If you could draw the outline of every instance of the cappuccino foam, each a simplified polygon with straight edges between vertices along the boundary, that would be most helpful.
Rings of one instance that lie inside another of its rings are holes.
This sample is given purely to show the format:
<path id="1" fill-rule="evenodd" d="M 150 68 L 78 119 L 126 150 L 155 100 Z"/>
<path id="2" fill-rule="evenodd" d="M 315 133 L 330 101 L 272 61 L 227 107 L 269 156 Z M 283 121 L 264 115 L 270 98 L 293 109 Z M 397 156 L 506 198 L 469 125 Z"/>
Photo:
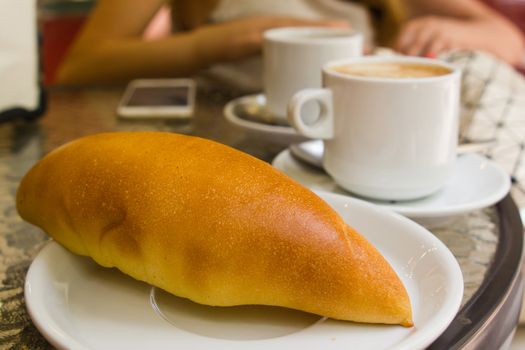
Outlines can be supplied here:
<path id="1" fill-rule="evenodd" d="M 412 63 L 390 62 L 379 62 L 375 63 L 361 63 L 347 64 L 331 68 L 335 71 L 353 76 L 366 77 L 391 78 L 419 78 L 439 76 L 451 73 L 450 69 L 439 65 L 423 64 Z"/>

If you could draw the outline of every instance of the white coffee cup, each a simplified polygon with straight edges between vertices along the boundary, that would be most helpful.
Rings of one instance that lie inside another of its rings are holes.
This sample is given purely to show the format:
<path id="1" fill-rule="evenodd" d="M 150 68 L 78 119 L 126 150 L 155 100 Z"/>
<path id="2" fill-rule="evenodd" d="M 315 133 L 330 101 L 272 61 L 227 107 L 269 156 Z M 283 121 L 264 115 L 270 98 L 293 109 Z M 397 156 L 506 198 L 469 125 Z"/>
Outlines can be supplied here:
<path id="1" fill-rule="evenodd" d="M 289 104 L 288 113 L 289 121 L 299 133 L 308 137 L 324 139 L 323 167 L 341 187 L 362 196 L 385 200 L 409 200 L 432 194 L 445 184 L 455 163 L 458 137 L 460 86 L 460 70 L 448 64 L 437 60 L 412 57 L 368 57 L 328 62 L 323 68 L 323 89 L 304 89 L 294 95 Z M 423 72 L 436 70 L 446 74 L 424 77 L 381 77 L 381 70 L 397 69 L 399 64 L 405 74 L 410 66 Z M 302 115 L 302 107 L 309 101 L 316 101 L 321 106 L 317 121 L 307 124 Z M 351 74 L 335 71 L 339 66 L 359 70 Z M 366 76 L 358 76 L 360 69 Z"/>
<path id="2" fill-rule="evenodd" d="M 263 76 L 264 92 L 266 97 L 267 109 L 274 117 L 277 122 L 287 123 L 286 111 L 289 100 L 295 92 L 305 88 L 321 87 L 321 67 L 330 60 L 358 56 L 362 55 L 363 47 L 363 38 L 361 34 L 352 29 L 319 27 L 287 27 L 268 30 L 264 32 L 263 53 Z"/>

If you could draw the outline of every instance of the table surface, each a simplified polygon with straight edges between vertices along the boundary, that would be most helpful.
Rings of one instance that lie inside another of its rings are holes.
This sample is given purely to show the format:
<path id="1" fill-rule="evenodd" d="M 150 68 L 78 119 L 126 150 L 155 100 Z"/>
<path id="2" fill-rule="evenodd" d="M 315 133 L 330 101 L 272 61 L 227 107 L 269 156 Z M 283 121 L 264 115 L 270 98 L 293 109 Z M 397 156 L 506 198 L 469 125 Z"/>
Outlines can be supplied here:
<path id="1" fill-rule="evenodd" d="M 257 138 L 228 124 L 221 113 L 226 102 L 241 95 L 241 91 L 200 82 L 197 97 L 197 105 L 194 117 L 188 121 L 167 120 L 121 120 L 115 115 L 116 107 L 123 91 L 120 87 L 105 88 L 59 89 L 50 91 L 48 111 L 43 118 L 34 123 L 15 122 L 0 125 L 0 319 L 0 348 L 41 349 L 52 348 L 37 331 L 26 313 L 23 295 L 23 286 L 26 272 L 32 260 L 48 239 L 41 230 L 22 221 L 17 215 L 14 200 L 20 179 L 30 167 L 44 155 L 58 146 L 82 136 L 103 131 L 160 130 L 195 135 L 221 142 L 251 154 L 269 163 L 286 146 L 268 139 Z M 521 226 L 513 200 L 509 196 L 496 206 L 475 211 L 459 217 L 447 226 L 430 230 L 447 245 L 458 260 L 464 276 L 465 284 L 463 307 L 455 321 L 455 331 L 446 333 L 435 345 L 451 347 L 465 344 L 478 333 L 488 321 L 517 279 L 522 250 Z M 517 202 L 525 204 L 522 194 L 516 193 Z M 516 325 L 517 319 L 513 315 L 511 324 Z"/>

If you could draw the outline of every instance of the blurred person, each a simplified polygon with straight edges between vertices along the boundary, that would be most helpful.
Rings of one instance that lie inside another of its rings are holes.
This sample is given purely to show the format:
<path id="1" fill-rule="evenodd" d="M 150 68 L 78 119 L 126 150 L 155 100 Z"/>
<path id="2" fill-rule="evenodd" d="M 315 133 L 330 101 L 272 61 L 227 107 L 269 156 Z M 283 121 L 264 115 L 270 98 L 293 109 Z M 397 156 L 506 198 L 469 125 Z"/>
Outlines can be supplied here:
<path id="1" fill-rule="evenodd" d="M 488 51 L 501 59 L 514 65 L 521 64 L 524 48 L 524 41 L 518 29 L 508 20 L 477 0 L 363 0 L 357 1 L 333 0 L 192 0 L 140 0 L 131 2 L 123 0 L 99 0 L 88 21 L 61 66 L 57 79 L 58 84 L 79 84 L 124 82 L 134 78 L 186 76 L 211 67 L 219 76 L 239 82 L 254 78 L 248 83 L 254 90 L 260 83 L 260 62 L 253 58 L 261 53 L 263 31 L 271 28 L 286 26 L 350 26 L 363 33 L 367 48 L 377 45 L 396 47 L 402 54 L 434 56 L 443 51 L 458 48 Z"/>
<path id="2" fill-rule="evenodd" d="M 262 46 L 262 33 L 267 29 L 285 26 L 315 26 L 346 27 L 350 26 L 348 21 L 329 19 L 318 16 L 305 15 L 301 16 L 295 13 L 306 11 L 300 6 L 302 1 L 271 1 L 257 2 L 249 1 L 201 0 L 195 1 L 175 0 L 170 2 L 171 12 L 162 7 L 168 4 L 163 0 L 128 1 L 124 0 L 100 0 L 92 12 L 86 24 L 68 53 L 58 72 L 57 84 L 82 84 L 120 82 L 139 77 L 160 77 L 189 75 L 217 63 L 238 61 L 259 54 Z M 283 5 L 289 2 L 292 6 L 292 12 L 289 6 Z M 245 9 L 244 13 L 237 11 Z"/>
<path id="3" fill-rule="evenodd" d="M 516 67 L 523 67 L 525 55 L 525 42 L 524 35 L 517 26 L 508 19 L 490 7 L 478 0 L 403 0 L 406 6 L 408 20 L 404 23 L 396 44 L 397 50 L 407 55 L 435 56 L 443 52 L 455 49 L 461 49 L 485 51 Z"/>

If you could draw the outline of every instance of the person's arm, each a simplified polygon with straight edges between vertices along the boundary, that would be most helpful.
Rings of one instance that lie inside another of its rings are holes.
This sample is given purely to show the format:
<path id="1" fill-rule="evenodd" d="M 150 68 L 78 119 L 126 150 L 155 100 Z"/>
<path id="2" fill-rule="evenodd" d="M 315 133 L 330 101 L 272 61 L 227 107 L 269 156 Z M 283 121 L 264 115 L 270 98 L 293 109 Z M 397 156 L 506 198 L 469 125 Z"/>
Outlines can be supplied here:
<path id="1" fill-rule="evenodd" d="M 453 17 L 460 19 L 470 19 L 490 15 L 488 7 L 477 0 L 400 0 L 404 3 L 407 10 L 407 14 L 409 18 L 414 18 L 431 14 L 436 16 Z"/>
<path id="2" fill-rule="evenodd" d="M 464 49 L 483 50 L 489 52 L 513 65 L 521 64 L 525 50 L 525 41 L 519 29 L 508 20 L 484 4 L 477 0 L 404 0 L 408 10 L 409 20 L 402 29 L 397 42 L 397 49 L 403 53 L 413 55 L 434 55 L 446 50 L 455 49 Z"/>
<path id="3" fill-rule="evenodd" d="M 145 41 L 141 35 L 148 23 L 164 2 L 160 0 L 136 1 L 117 0 L 101 0 L 93 11 L 88 22 L 60 68 L 57 80 L 58 84 L 82 84 L 120 82 L 140 77 L 168 77 L 189 75 L 213 63 L 236 60 L 259 53 L 261 49 L 263 31 L 273 27 L 300 25 L 341 26 L 342 22 L 315 21 L 286 17 L 255 17 L 217 24 L 203 26 L 191 31 L 178 33 L 162 39 Z"/>
<path id="4" fill-rule="evenodd" d="M 96 5 L 78 36 L 60 66 L 56 80 L 58 84 L 80 83 L 98 79 L 108 73 L 113 74 L 113 70 L 118 70 L 120 65 L 137 65 L 137 63 L 128 64 L 122 57 L 125 53 L 121 53 L 116 57 L 106 51 L 111 50 L 116 42 L 118 47 L 122 41 L 129 42 L 140 41 L 141 34 L 145 29 L 149 22 L 164 3 L 164 0 L 139 1 L 113 0 L 115 1 L 100 0 Z M 107 76 L 108 81 L 112 78 Z M 122 50 L 117 47 L 117 51 Z"/>

